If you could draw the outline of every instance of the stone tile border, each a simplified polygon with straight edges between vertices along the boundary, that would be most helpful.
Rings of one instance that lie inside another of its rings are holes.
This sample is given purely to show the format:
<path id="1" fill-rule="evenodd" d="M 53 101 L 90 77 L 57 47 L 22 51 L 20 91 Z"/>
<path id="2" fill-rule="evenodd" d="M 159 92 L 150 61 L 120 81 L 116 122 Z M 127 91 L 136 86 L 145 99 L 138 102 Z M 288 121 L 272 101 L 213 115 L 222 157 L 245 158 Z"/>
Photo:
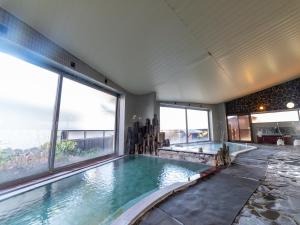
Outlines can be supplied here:
<path id="1" fill-rule="evenodd" d="M 112 225 L 132 225 L 134 224 L 151 209 L 156 205 L 164 200 L 170 196 L 178 192 L 186 189 L 191 186 L 195 184 L 206 177 L 211 175 L 221 170 L 216 168 L 211 168 L 205 171 L 204 171 L 199 174 L 194 175 L 190 177 L 187 182 L 178 182 L 161 189 L 151 194 L 138 202 L 122 214 L 115 220 L 113 221 Z"/>
<path id="2" fill-rule="evenodd" d="M 236 156 L 242 153 L 248 152 L 249 151 L 258 149 L 258 147 L 249 145 L 246 145 L 249 147 L 245 149 L 240 151 L 234 152 L 230 154 L 232 159 L 232 162 L 236 157 Z"/>

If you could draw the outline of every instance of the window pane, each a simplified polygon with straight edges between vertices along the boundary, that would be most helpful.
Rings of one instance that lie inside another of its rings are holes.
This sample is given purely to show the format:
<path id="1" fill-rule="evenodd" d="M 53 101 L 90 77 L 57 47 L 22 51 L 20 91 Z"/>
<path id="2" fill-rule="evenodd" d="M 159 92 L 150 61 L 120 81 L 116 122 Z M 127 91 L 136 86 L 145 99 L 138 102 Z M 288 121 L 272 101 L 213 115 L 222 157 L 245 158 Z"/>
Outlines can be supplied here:
<path id="1" fill-rule="evenodd" d="M 299 121 L 299 118 L 298 113 L 295 109 L 295 111 L 291 111 L 275 112 L 265 113 L 251 114 L 252 122 L 253 123 L 259 123 L 278 122 L 295 121 Z"/>
<path id="2" fill-rule="evenodd" d="M 251 129 L 249 120 L 249 116 L 247 115 L 243 115 L 245 116 L 238 116 L 239 124 L 240 140 L 241 141 L 251 141 Z"/>
<path id="3" fill-rule="evenodd" d="M 188 132 L 188 142 L 204 141 L 208 141 L 209 139 L 209 134 L 208 115 L 208 111 L 201 110 L 197 110 L 187 109 Z"/>
<path id="4" fill-rule="evenodd" d="M 240 139 L 239 126 L 238 121 L 238 117 L 236 116 L 229 116 L 227 117 L 228 121 L 228 125 L 229 139 L 231 141 L 239 141 Z"/>
<path id="5" fill-rule="evenodd" d="M 53 113 L 55 101 L 58 75 L 54 73 L 16 58 L 0 52 L 0 104 L 1 108 L 0 113 L 0 183 L 5 182 L 43 172 L 48 170 L 48 157 L 50 136 L 52 127 Z"/>
<path id="6" fill-rule="evenodd" d="M 171 145 L 172 144 L 179 143 L 185 143 L 186 141 L 186 128 L 185 113 L 185 109 L 178 108 L 164 107 L 160 107 L 160 130 L 161 132 L 165 132 L 165 138 L 170 140 Z"/>
<path id="7" fill-rule="evenodd" d="M 58 131 L 55 159 L 55 166 L 57 167 L 109 154 L 114 153 L 114 138 L 116 106 L 117 99 L 116 97 L 95 89 L 66 78 L 64 78 L 63 81 Z"/>

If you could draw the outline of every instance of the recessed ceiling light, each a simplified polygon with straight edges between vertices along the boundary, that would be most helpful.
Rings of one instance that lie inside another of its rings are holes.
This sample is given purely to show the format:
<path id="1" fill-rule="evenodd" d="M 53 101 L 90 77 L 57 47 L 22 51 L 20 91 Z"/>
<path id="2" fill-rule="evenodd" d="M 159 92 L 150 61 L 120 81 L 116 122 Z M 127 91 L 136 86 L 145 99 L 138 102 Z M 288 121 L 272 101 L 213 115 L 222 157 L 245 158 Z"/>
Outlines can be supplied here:
<path id="1" fill-rule="evenodd" d="M 286 105 L 286 107 L 290 109 L 295 107 L 295 104 L 292 102 L 288 102 Z"/>

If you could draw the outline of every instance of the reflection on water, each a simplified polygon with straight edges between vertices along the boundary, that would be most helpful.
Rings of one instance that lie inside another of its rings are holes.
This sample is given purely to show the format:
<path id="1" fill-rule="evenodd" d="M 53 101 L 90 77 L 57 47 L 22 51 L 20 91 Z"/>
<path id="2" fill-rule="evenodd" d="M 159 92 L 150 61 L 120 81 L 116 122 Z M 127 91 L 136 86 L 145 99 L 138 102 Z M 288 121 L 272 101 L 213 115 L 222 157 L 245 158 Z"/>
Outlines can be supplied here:
<path id="1" fill-rule="evenodd" d="M 266 178 L 253 195 L 248 202 L 237 219 L 235 225 L 274 225 L 278 224 L 287 225 L 300 225 L 300 147 L 299 149 L 287 150 L 288 149 L 282 150 L 274 155 L 270 161 L 268 167 Z"/>

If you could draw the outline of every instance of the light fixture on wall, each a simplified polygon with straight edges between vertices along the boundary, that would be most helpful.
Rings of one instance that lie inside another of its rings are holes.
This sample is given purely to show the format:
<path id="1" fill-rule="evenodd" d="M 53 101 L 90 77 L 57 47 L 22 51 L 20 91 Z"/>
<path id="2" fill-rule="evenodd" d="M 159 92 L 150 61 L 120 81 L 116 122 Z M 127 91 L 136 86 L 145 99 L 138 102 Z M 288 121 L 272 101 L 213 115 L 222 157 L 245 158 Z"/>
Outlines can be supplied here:
<path id="1" fill-rule="evenodd" d="M 262 104 L 261 106 L 260 104 L 259 109 L 261 111 L 265 110 L 265 108 Z"/>
<path id="2" fill-rule="evenodd" d="M 291 109 L 295 107 L 295 104 L 292 102 L 288 102 L 286 105 L 287 108 Z"/>

